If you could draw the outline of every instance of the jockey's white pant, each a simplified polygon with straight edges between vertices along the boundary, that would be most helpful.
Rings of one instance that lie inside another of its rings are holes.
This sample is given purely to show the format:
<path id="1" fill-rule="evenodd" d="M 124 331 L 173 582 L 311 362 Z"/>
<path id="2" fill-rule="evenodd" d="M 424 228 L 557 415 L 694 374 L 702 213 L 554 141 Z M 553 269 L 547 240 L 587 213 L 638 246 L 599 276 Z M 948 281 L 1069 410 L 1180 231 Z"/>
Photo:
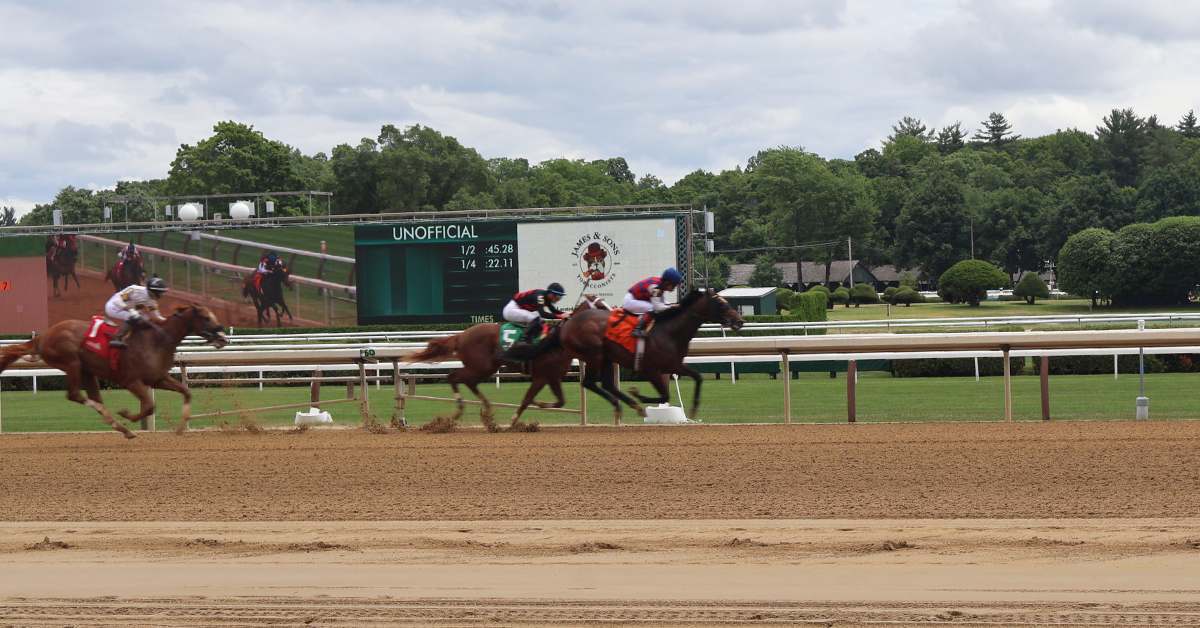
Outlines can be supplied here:
<path id="1" fill-rule="evenodd" d="M 528 324 L 540 318 L 539 314 L 522 308 L 512 299 L 503 307 L 502 316 L 506 321 L 523 324 Z"/>
<path id="2" fill-rule="evenodd" d="M 107 301 L 104 310 L 105 314 L 109 321 L 116 323 L 125 321 L 134 316 L 134 312 L 125 309 L 123 300 L 119 296 L 115 295 Z"/>
<path id="3" fill-rule="evenodd" d="M 662 311 L 671 307 L 664 302 L 657 299 L 650 301 L 636 299 L 632 294 L 627 292 L 624 298 L 622 307 L 626 311 L 635 314 L 644 314 L 652 311 L 657 312 Z"/>

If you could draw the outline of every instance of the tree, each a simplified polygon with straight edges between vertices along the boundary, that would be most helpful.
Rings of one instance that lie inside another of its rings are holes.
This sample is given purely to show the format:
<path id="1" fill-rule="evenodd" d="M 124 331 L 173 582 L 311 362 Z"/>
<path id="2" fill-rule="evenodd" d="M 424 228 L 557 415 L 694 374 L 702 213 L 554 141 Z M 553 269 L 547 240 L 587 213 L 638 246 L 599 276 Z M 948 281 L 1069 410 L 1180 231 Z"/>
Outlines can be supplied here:
<path id="1" fill-rule="evenodd" d="M 990 260 L 1003 268 L 1011 276 L 1015 276 L 1022 270 L 1041 270 L 1043 263 L 1041 233 L 1038 227 L 1038 220 L 1042 216 L 1046 202 L 1045 196 L 1034 188 L 1015 189 L 1009 188 L 998 190 L 986 195 L 983 200 L 982 219 L 976 226 L 977 257 Z"/>
<path id="2" fill-rule="evenodd" d="M 258 192 L 300 189 L 299 181 L 292 171 L 292 149 L 281 142 L 270 140 L 252 126 L 232 121 L 225 121 L 214 124 L 213 135 L 192 145 L 182 144 L 170 166 L 167 182 L 168 193 L 179 195 L 219 194 L 241 192 Z"/>
<path id="3" fill-rule="evenodd" d="M 981 128 L 973 135 L 972 139 L 983 142 L 989 146 L 997 148 L 1002 147 L 1020 138 L 1020 136 L 1011 132 L 1012 126 L 1006 119 L 1004 115 L 998 112 L 989 113 L 988 119 L 981 122 Z"/>
<path id="4" fill-rule="evenodd" d="M 383 126 L 378 137 L 379 155 L 377 162 L 377 192 L 380 209 L 384 211 L 408 211 L 441 209 L 464 188 L 469 195 L 488 191 L 488 163 L 473 149 L 462 146 L 454 137 L 444 135 L 428 127 L 413 125 L 401 131 L 391 124 Z M 607 178 L 599 167 L 600 176 Z"/>
<path id="5" fill-rule="evenodd" d="M 1109 230 L 1098 228 L 1090 228 L 1071 235 L 1059 251 L 1057 258 L 1056 275 L 1060 289 L 1069 293 L 1090 298 L 1094 308 L 1099 298 L 1106 298 L 1111 294 L 1113 269 L 1112 262 L 1112 246 L 1115 235 Z"/>
<path id="6" fill-rule="evenodd" d="M 831 293 L 829 302 L 832 304 L 844 304 L 849 308 L 850 302 L 850 291 L 843 286 L 840 286 Z"/>
<path id="7" fill-rule="evenodd" d="M 1053 196 L 1047 203 L 1039 221 L 1044 248 L 1043 258 L 1054 258 L 1067 238 L 1072 234 L 1090 227 L 1102 227 L 1114 230 L 1133 221 L 1138 193 L 1132 188 L 1119 188 L 1110 176 L 1102 174 L 1096 175 L 1067 177 L 1061 180 L 1054 191 Z"/>
<path id="8" fill-rule="evenodd" d="M 894 293 L 891 301 L 893 305 L 898 305 L 902 304 L 908 307 L 913 303 L 921 303 L 925 301 L 925 297 L 911 287 L 902 287 Z"/>
<path id="9" fill-rule="evenodd" d="M 357 146 L 342 144 L 333 148 L 330 163 L 333 180 L 333 196 L 334 213 L 347 214 L 378 213 L 381 209 L 378 202 L 378 144 L 371 138 L 362 138 Z"/>
<path id="10" fill-rule="evenodd" d="M 960 120 L 953 124 L 943 127 L 938 133 L 936 139 L 936 144 L 939 151 L 942 155 L 949 155 L 963 148 L 965 145 L 966 133 L 961 129 L 962 124 Z"/>
<path id="11" fill-rule="evenodd" d="M 1200 138 L 1200 125 L 1198 125 L 1197 118 L 1193 110 L 1189 110 L 1181 119 L 1176 127 L 1180 134 L 1188 138 Z"/>
<path id="12" fill-rule="evenodd" d="M 783 284 L 783 276 L 781 271 L 769 256 L 763 255 L 757 258 L 753 271 L 748 281 L 752 287 L 777 287 Z"/>
<path id="13" fill-rule="evenodd" d="M 932 277 L 937 277 L 956 261 L 968 256 L 970 248 L 970 218 L 967 211 L 963 185 L 944 167 L 934 166 L 918 184 L 902 209 L 896 224 L 895 262 L 903 266 L 919 266 Z"/>
<path id="14" fill-rule="evenodd" d="M 700 266 L 701 273 L 706 279 L 708 287 L 718 291 L 727 288 L 732 264 L 728 257 L 721 255 L 705 255 L 702 260 Z"/>
<path id="15" fill-rule="evenodd" d="M 1041 298 L 1046 299 L 1050 297 L 1049 289 L 1036 272 L 1031 271 L 1025 273 L 1014 290 L 1014 296 L 1025 298 L 1026 302 L 1031 305 L 1035 304 L 1037 298 Z"/>
<path id="16" fill-rule="evenodd" d="M 938 283 L 938 293 L 944 301 L 951 303 L 966 303 L 970 306 L 977 307 L 985 299 L 987 290 L 1001 288 L 1010 283 L 1002 270 L 987 262 L 980 260 L 964 260 L 953 265 L 940 276 Z"/>
<path id="17" fill-rule="evenodd" d="M 1109 115 L 1103 118 L 1103 124 L 1096 129 L 1101 165 L 1108 171 L 1119 186 L 1132 186 L 1136 184 L 1142 169 L 1143 153 L 1149 138 L 1149 131 L 1146 121 L 1135 114 L 1132 108 L 1113 109 Z"/>
<path id="18" fill-rule="evenodd" d="M 0 210 L 0 227 L 16 226 L 15 209 L 11 207 L 2 207 Z"/>
<path id="19" fill-rule="evenodd" d="M 890 143 L 901 137 L 912 137 L 924 142 L 929 142 L 932 138 L 933 133 L 920 119 L 909 116 L 904 116 L 898 123 L 892 126 L 892 134 L 888 137 L 887 142 Z"/>

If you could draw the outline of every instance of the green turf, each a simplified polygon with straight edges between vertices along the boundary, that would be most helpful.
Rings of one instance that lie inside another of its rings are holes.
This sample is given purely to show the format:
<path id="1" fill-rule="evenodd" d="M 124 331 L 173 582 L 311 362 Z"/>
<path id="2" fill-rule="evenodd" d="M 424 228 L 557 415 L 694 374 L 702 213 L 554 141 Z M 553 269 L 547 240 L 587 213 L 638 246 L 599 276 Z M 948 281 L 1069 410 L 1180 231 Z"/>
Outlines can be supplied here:
<path id="1" fill-rule="evenodd" d="M 1003 418 L 1003 386 L 1001 378 L 893 378 L 885 373 L 862 373 L 858 386 L 858 421 L 994 421 Z M 1122 374 L 1117 381 L 1110 375 L 1051 377 L 1051 412 L 1054 419 L 1132 419 L 1138 386 L 1137 376 Z M 744 376 L 734 384 L 727 378 L 705 380 L 701 419 L 706 422 L 779 422 L 783 420 L 783 382 L 764 375 Z M 22 392 L 7 390 L 0 394 L 0 415 L 6 432 L 106 429 L 92 410 L 65 401 L 62 391 Z M 790 381 L 794 420 L 809 422 L 841 422 L 846 420 L 844 374 L 833 380 L 824 374 L 803 374 L 800 379 Z M 1153 419 L 1200 419 L 1200 399 L 1195 394 L 1197 374 L 1154 374 L 1146 377 Z M 260 392 L 254 387 L 195 389 L 194 413 L 307 401 L 307 387 L 269 387 Z M 1031 376 L 1014 377 L 1014 419 L 1028 421 L 1040 420 L 1039 379 Z M 427 401 L 412 401 L 407 414 L 412 424 L 420 424 L 449 409 L 450 405 Z M 385 423 L 391 416 L 391 389 L 386 385 L 370 390 L 371 411 Z M 492 382 L 481 388 L 494 401 L 516 402 L 525 391 L 525 383 L 507 382 L 498 390 Z M 161 427 L 179 415 L 179 397 L 171 393 L 159 393 Z M 593 423 L 610 423 L 613 415 L 604 400 L 589 393 L 589 418 Z M 338 423 L 358 424 L 358 404 L 338 404 L 329 408 Z M 263 425 L 290 424 L 295 409 L 258 414 L 257 419 Z M 533 410 L 526 416 L 547 423 L 574 423 L 579 417 Z M 132 398 L 123 391 L 104 391 L 111 408 L 133 407 Z M 420 384 L 418 393 L 449 397 L 449 386 L 438 383 Z M 579 397 L 577 383 L 565 384 L 568 407 L 578 407 Z M 322 399 L 344 398 L 344 387 L 324 387 Z M 196 420 L 197 427 L 213 426 L 222 419 Z M 496 418 L 505 422 L 512 411 L 499 408 Z M 469 424 L 477 422 L 477 408 L 468 407 Z M 691 384 L 682 383 L 684 398 L 690 400 Z M 640 421 L 627 410 L 626 422 Z M 236 424 L 237 415 L 223 419 Z M 539 398 L 549 399 L 548 391 Z"/>
<path id="2" fill-rule="evenodd" d="M 1128 308 L 1113 307 L 1091 308 L 1089 300 L 1075 299 L 1041 301 L 1034 305 L 1029 305 L 1022 301 L 990 301 L 982 303 L 977 308 L 961 304 L 932 303 L 916 304 L 909 307 L 899 306 L 890 307 L 885 304 L 848 307 L 840 305 L 826 312 L 829 321 L 884 320 L 888 319 L 931 318 L 999 317 L 1010 316 L 1046 316 L 1168 312 L 1191 312 L 1200 313 L 1200 303 L 1184 306 Z"/>

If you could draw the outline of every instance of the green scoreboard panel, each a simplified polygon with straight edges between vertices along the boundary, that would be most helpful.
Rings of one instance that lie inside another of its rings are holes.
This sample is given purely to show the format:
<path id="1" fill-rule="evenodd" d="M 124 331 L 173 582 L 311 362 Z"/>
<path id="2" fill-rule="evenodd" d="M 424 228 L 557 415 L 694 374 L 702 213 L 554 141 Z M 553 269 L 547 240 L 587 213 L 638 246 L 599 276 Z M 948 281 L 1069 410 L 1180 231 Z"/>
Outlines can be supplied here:
<path id="1" fill-rule="evenodd" d="M 503 306 L 519 289 L 517 221 L 459 223 L 409 223 L 394 225 L 360 225 L 355 227 L 358 288 L 358 322 L 363 325 L 374 324 L 429 322 L 483 322 L 496 319 Z"/>

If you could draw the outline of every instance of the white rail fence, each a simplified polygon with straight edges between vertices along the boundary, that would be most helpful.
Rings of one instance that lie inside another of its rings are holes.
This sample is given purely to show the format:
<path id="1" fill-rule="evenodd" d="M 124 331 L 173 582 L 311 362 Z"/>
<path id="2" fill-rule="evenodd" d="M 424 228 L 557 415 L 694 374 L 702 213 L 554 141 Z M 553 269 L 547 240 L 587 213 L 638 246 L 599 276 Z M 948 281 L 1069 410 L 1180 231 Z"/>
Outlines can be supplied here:
<path id="1" fill-rule="evenodd" d="M 791 423 L 790 362 L 817 360 L 846 360 L 849 366 L 847 376 L 847 416 L 852 423 L 855 419 L 856 364 L 857 360 L 968 357 L 1004 357 L 1004 420 L 1012 421 L 1012 401 L 1010 356 L 1040 356 L 1041 360 L 1043 418 L 1048 419 L 1049 402 L 1047 360 L 1050 355 L 1111 354 L 1140 352 L 1155 353 L 1200 353 L 1200 328 L 1172 329 L 969 333 L 949 334 L 876 334 L 696 339 L 692 344 L 688 363 L 765 362 L 778 360 L 782 371 L 784 420 Z M 300 370 L 319 371 L 358 370 L 361 409 L 365 420 L 368 415 L 368 370 L 374 370 L 377 387 L 389 371 L 395 390 L 394 399 L 402 421 L 404 392 L 402 381 L 412 372 L 428 369 L 445 370 L 459 365 L 456 361 L 431 364 L 408 364 L 401 360 L 421 343 L 399 343 L 366 347 L 262 349 L 240 349 L 216 351 L 184 350 L 177 355 L 177 370 L 183 376 L 203 372 L 216 373 L 255 372 L 290 371 Z M 19 361 L 3 377 L 46 375 L 57 373 L 37 362 Z M 586 403 L 580 421 L 587 423 Z M 242 414 L 255 409 L 240 409 Z"/>

